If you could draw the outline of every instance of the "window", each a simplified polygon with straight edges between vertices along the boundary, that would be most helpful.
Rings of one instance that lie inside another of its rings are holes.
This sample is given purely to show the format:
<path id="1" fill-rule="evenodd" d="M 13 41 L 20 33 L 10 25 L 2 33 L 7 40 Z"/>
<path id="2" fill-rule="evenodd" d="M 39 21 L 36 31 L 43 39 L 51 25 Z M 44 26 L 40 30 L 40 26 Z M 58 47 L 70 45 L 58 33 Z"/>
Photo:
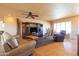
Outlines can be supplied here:
<path id="1" fill-rule="evenodd" d="M 2 21 L 0 21 L 0 31 L 4 30 L 4 22 Z"/>
<path id="2" fill-rule="evenodd" d="M 61 30 L 65 30 L 65 22 L 60 23 L 61 25 L 60 26 Z"/>
<path id="3" fill-rule="evenodd" d="M 60 25 L 62 24 L 58 23 L 56 27 L 56 32 L 58 32 L 59 33 L 61 29 L 60 30 Z"/>
<path id="4" fill-rule="evenodd" d="M 66 22 L 66 33 L 71 33 L 71 22 L 69 21 L 70 22 Z"/>
<path id="5" fill-rule="evenodd" d="M 69 22 L 65 22 L 55 23 L 54 26 L 54 31 L 58 33 L 62 30 L 65 30 L 67 34 L 70 34 L 71 32 L 71 21 L 67 21 Z"/>

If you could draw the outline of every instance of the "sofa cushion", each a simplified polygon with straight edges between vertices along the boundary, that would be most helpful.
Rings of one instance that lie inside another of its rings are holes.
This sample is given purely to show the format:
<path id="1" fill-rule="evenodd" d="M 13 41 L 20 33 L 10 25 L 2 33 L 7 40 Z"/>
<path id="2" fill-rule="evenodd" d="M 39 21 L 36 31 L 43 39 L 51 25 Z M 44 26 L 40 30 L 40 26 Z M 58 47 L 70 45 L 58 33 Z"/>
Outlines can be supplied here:
<path id="1" fill-rule="evenodd" d="M 18 47 L 18 43 L 16 39 L 12 39 L 8 40 L 8 42 L 4 44 L 5 53 L 6 52 L 11 51 L 13 49 L 17 47 Z"/>
<path id="2" fill-rule="evenodd" d="M 5 52 L 9 52 L 8 51 L 12 50 L 8 44 L 6 42 L 4 45 Z"/>
<path id="3" fill-rule="evenodd" d="M 8 44 L 12 49 L 18 47 L 18 45 L 19 45 L 17 40 L 14 36 L 12 39 L 8 40 L 7 44 L 8 42 Z"/>
<path id="4" fill-rule="evenodd" d="M 11 50 L 11 48 L 8 44 L 7 41 L 8 43 L 8 39 L 9 41 L 12 37 L 12 35 L 6 32 L 4 32 L 3 35 L 4 40 L 2 40 L 3 45 L 5 50 L 5 52 L 7 52 Z"/>
<path id="5" fill-rule="evenodd" d="M 23 39 L 19 39 L 19 46 L 25 44 L 29 43 L 28 42 L 28 38 L 27 40 Z"/>
<path id="6" fill-rule="evenodd" d="M 2 42 L 3 44 L 7 43 L 8 40 L 12 38 L 12 35 L 6 32 L 3 33 L 4 40 Z"/>
<path id="7" fill-rule="evenodd" d="M 32 40 L 30 41 L 22 39 L 21 38 L 19 46 L 17 48 L 13 49 L 10 51 L 6 53 L 5 54 L 9 56 L 25 56 L 26 55 L 27 56 L 31 54 L 32 54 L 36 44 L 36 41 Z"/>
<path id="8" fill-rule="evenodd" d="M 3 35 L 4 39 L 3 41 L 2 41 L 4 46 L 5 52 L 7 52 L 13 49 L 14 48 L 18 47 L 18 36 L 16 35 L 12 35 L 6 32 L 5 31 Z"/>

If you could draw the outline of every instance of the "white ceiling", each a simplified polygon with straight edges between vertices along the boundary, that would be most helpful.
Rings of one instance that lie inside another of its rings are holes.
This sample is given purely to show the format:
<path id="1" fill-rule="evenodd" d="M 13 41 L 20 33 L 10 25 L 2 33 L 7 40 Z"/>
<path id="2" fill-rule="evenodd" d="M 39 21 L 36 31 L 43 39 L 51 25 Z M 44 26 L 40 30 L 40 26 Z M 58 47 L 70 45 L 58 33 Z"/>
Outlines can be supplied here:
<path id="1" fill-rule="evenodd" d="M 31 3 L 33 4 L 26 3 L 24 4 L 0 4 L 0 15 L 2 15 L 7 14 L 5 15 L 10 14 L 16 14 L 16 16 L 18 16 L 23 17 L 22 13 L 24 13 L 26 11 L 32 11 L 34 13 L 39 15 L 40 16 L 39 19 L 50 20 L 59 19 L 60 18 L 72 16 L 77 15 L 79 15 L 79 4 L 75 3 L 64 3 L 66 4 L 62 3 L 54 3 L 56 4 L 52 3 L 51 4 L 49 3 L 50 4 L 43 3 L 45 4 L 40 4 L 36 3 L 38 4 L 35 4 Z"/>

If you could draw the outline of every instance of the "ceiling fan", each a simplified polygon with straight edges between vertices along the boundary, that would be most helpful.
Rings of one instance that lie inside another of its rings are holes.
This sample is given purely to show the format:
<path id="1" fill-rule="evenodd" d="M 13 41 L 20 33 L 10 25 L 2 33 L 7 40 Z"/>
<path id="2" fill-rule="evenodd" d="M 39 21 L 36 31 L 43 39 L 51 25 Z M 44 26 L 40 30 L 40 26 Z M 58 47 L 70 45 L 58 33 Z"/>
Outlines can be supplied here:
<path id="1" fill-rule="evenodd" d="M 27 12 L 29 13 L 24 15 L 28 15 L 24 18 L 27 18 L 32 17 L 30 18 L 35 19 L 35 17 L 39 17 L 39 16 L 32 13 L 33 12 Z"/>

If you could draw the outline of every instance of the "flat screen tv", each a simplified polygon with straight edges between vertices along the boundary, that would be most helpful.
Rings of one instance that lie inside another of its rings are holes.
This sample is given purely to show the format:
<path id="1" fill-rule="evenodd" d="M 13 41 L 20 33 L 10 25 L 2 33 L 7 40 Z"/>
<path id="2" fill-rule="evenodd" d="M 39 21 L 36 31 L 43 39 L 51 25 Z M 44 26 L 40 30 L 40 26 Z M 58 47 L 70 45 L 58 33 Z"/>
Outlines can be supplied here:
<path id="1" fill-rule="evenodd" d="M 36 27 L 31 27 L 30 30 L 31 33 L 36 32 L 37 33 L 38 32 L 38 28 Z"/>

